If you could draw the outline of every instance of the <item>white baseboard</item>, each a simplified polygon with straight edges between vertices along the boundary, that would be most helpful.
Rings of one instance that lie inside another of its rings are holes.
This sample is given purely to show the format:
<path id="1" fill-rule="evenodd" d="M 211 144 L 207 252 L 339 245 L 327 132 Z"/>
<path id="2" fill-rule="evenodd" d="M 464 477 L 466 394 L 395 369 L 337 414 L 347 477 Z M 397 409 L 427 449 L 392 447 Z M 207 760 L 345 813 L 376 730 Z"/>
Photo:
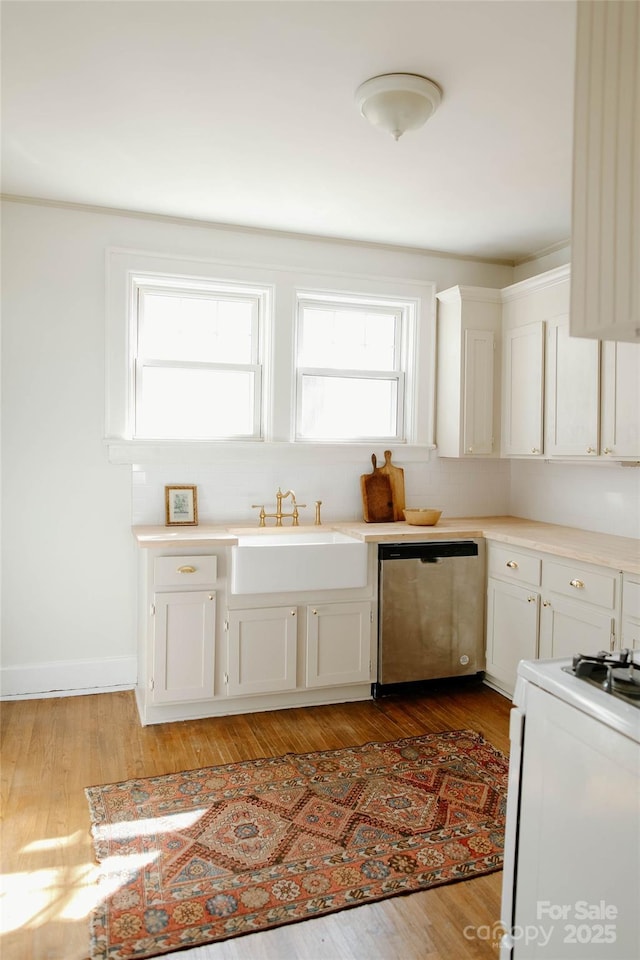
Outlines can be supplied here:
<path id="1" fill-rule="evenodd" d="M 120 657 L 103 659 L 60 661 L 0 668 L 0 700 L 39 698 L 88 694 L 133 688 L 136 684 L 137 676 L 137 657 Z"/>

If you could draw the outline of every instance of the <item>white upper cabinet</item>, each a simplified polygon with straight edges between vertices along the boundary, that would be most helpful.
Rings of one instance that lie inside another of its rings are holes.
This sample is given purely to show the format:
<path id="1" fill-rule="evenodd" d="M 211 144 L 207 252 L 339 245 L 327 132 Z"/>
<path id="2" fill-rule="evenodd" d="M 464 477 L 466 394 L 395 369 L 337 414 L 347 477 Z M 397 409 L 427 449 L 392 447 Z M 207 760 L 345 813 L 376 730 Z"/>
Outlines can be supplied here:
<path id="1" fill-rule="evenodd" d="M 519 456 L 541 457 L 543 453 L 544 358 L 544 324 L 538 320 L 524 325 L 505 330 L 503 341 L 503 385 L 502 455 L 510 457 Z"/>
<path id="2" fill-rule="evenodd" d="M 640 460 L 640 344 L 574 337 L 569 330 L 570 272 L 568 267 L 562 267 L 503 289 L 502 456 L 631 460 Z"/>
<path id="3" fill-rule="evenodd" d="M 547 320 L 546 357 L 546 409 L 545 452 L 547 456 L 599 456 L 600 346 L 598 340 L 572 338 L 569 333 L 569 315 L 565 314 Z"/>
<path id="4" fill-rule="evenodd" d="M 592 0 L 577 4 L 577 18 L 573 174 L 571 330 L 573 336 L 640 342 L 640 67 L 640 3 L 614 0 Z"/>
<path id="5" fill-rule="evenodd" d="M 486 288 L 459 286 L 438 293 L 436 442 L 441 457 L 480 457 L 497 456 L 499 449 L 498 439 L 500 402 L 499 363 L 495 356 L 499 352 L 501 317 L 500 291 Z"/>
<path id="6" fill-rule="evenodd" d="M 635 460 L 640 459 L 640 344 L 621 342 L 604 342 L 602 346 L 602 396 L 601 419 L 601 455 L 615 459 L 628 458 Z"/>
<path id="7" fill-rule="evenodd" d="M 504 288 L 501 292 L 503 325 L 502 415 L 502 457 L 539 457 L 546 455 L 544 435 L 545 395 L 548 389 L 545 367 L 545 344 L 548 325 L 560 318 L 567 319 L 569 310 L 569 266 L 564 266 Z"/>

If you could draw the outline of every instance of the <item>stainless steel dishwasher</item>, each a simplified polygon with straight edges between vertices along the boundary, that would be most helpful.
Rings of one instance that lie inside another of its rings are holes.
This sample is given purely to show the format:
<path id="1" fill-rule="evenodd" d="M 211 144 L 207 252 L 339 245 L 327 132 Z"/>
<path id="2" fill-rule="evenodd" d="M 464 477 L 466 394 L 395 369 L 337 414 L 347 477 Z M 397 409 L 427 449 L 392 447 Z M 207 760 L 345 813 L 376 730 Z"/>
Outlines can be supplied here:
<path id="1" fill-rule="evenodd" d="M 377 682 L 373 684 L 373 697 L 379 697 L 388 685 L 477 674 L 484 670 L 485 540 L 462 540 L 458 541 L 411 543 L 382 543 L 378 548 L 379 585 L 378 665 Z"/>

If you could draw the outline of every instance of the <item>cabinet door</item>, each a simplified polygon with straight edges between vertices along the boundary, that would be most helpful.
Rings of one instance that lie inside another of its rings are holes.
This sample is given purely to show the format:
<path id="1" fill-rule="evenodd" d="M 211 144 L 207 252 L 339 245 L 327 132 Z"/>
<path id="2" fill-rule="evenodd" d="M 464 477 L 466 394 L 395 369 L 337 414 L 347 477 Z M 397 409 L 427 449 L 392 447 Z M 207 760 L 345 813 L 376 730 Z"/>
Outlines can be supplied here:
<path id="1" fill-rule="evenodd" d="M 534 589 L 490 579 L 488 585 L 487 630 L 486 673 L 490 679 L 495 679 L 499 686 L 511 694 L 515 688 L 517 665 L 521 659 L 536 659 L 537 652 L 540 594 Z"/>
<path id="2" fill-rule="evenodd" d="M 614 618 L 611 613 L 598 610 L 586 604 L 554 597 L 552 601 L 544 600 L 542 609 L 540 633 L 540 658 L 569 658 L 578 653 L 594 653 L 601 650 L 608 651 L 613 648 L 615 642 L 614 627 Z"/>
<path id="3" fill-rule="evenodd" d="M 208 591 L 172 592 L 154 595 L 154 608 L 152 699 L 155 704 L 207 699 L 214 695 L 215 594 Z"/>
<path id="4" fill-rule="evenodd" d="M 640 344 L 621 342 L 604 342 L 603 346 L 602 365 L 602 392 L 601 453 L 608 457 L 640 459 Z"/>
<path id="5" fill-rule="evenodd" d="M 465 334 L 464 412 L 463 429 L 464 455 L 486 456 L 492 454 L 494 442 L 493 431 L 494 395 L 494 335 L 491 331 L 467 330 Z"/>
<path id="6" fill-rule="evenodd" d="M 307 638 L 306 687 L 331 686 L 370 681 L 371 625 L 371 602 L 319 604 L 307 608 Z"/>
<path id="7" fill-rule="evenodd" d="M 228 620 L 228 692 L 230 696 L 288 691 L 296 688 L 297 607 L 287 606 L 279 607 L 252 609 L 230 612 Z"/>
<path id="8" fill-rule="evenodd" d="M 600 354 L 598 341 L 570 337 L 568 315 L 562 315 L 553 318 L 547 322 L 547 338 L 546 367 L 547 371 L 545 449 L 547 456 L 597 456 L 599 451 Z"/>
<path id="9" fill-rule="evenodd" d="M 574 98 L 574 117 L 571 311 L 573 335 L 636 342 L 640 339 L 640 233 L 638 226 L 640 211 L 640 141 L 638 119 L 640 108 L 640 71 L 637 66 L 640 46 L 640 4 L 631 2 L 596 2 L 576 3 L 577 23 Z"/>
<path id="10" fill-rule="evenodd" d="M 543 453 L 544 326 L 541 320 L 505 331 L 503 347 L 504 357 L 502 451 L 503 456 L 526 456 L 541 457 Z"/>

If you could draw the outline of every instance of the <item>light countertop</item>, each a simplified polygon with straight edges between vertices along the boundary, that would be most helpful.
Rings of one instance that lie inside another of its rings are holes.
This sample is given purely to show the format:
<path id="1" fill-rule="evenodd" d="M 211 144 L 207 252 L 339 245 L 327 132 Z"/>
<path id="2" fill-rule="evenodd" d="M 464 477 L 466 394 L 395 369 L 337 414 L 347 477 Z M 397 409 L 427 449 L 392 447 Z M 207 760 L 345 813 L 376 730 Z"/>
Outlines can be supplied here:
<path id="1" fill-rule="evenodd" d="M 566 526 L 538 522 L 511 516 L 491 517 L 441 518 L 436 526 L 413 526 L 405 522 L 385 523 L 366 523 L 362 521 L 342 521 L 323 524 L 323 529 L 334 529 L 371 543 L 384 542 L 423 541 L 480 537 L 571 559 L 597 564 L 626 572 L 640 575 L 640 540 L 594 532 Z M 174 528 L 158 525 L 133 526 L 133 534 L 139 546 L 146 548 L 159 548 L 215 545 L 232 546 L 238 543 L 238 533 L 274 533 L 274 526 L 263 528 L 248 525 L 244 522 L 225 526 L 204 524 Z M 302 531 L 315 528 L 308 524 L 294 529 Z M 275 529 L 291 533 L 291 526 Z"/>

